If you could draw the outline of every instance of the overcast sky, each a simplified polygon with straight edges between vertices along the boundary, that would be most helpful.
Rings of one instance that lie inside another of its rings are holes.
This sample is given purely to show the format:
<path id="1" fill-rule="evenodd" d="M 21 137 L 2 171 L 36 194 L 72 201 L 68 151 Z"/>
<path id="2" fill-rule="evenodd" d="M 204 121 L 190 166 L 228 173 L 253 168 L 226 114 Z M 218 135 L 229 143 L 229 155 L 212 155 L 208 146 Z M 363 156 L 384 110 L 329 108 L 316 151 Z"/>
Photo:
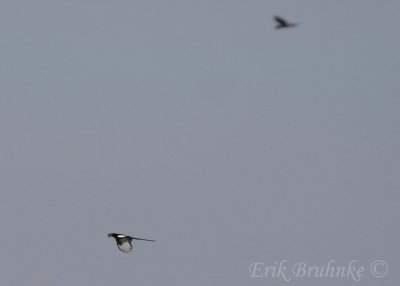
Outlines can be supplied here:
<path id="1" fill-rule="evenodd" d="M 0 279 L 1 285 L 180 285 L 184 286 L 227 285 L 395 285 L 399 275 L 400 159 L 400 44 L 399 29 L 400 1 L 391 0 L 318 1 L 222 0 L 131 0 L 15 1 L 2 0 L 0 7 Z M 255 262 L 271 265 L 284 261 L 290 266 L 301 261 L 322 266 L 335 259 L 336 265 L 347 265 L 353 260 L 367 270 L 359 283 L 348 278 L 299 278 L 286 282 L 280 277 L 251 278 L 248 266 Z M 120 253 L 108 232 L 117 232 L 156 240 L 156 243 L 137 241 L 131 254 Z M 376 278 L 369 272 L 370 264 L 377 259 L 385 260 L 390 270 L 384 278 Z M 280 15 L 301 25 L 292 29 L 274 30 L 273 15 Z"/>

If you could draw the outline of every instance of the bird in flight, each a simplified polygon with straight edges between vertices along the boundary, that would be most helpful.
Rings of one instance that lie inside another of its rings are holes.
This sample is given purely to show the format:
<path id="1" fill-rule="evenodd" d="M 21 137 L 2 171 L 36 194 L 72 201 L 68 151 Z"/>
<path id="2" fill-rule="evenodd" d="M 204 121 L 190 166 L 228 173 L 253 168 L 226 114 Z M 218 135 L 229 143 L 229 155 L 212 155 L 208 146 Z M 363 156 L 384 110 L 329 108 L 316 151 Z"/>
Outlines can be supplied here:
<path id="1" fill-rule="evenodd" d="M 283 18 L 279 16 L 274 16 L 274 20 L 278 23 L 275 27 L 276 29 L 287 28 L 294 27 L 300 24 L 296 23 L 291 23 L 286 20 Z"/>
<path id="2" fill-rule="evenodd" d="M 127 235 L 116 233 L 110 233 L 109 232 L 108 237 L 114 237 L 116 241 L 118 249 L 123 252 L 126 253 L 128 253 L 132 251 L 133 249 L 132 240 L 141 240 L 155 242 L 155 240 L 151 240 L 147 239 L 132 237 Z"/>

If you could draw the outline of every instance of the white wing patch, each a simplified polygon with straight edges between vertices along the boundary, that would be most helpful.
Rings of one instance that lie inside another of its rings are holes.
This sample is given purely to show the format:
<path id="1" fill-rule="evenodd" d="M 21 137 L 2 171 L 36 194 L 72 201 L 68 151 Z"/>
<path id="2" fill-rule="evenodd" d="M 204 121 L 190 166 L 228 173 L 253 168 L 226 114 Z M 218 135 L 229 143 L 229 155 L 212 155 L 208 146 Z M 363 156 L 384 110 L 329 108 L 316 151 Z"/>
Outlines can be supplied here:
<path id="1" fill-rule="evenodd" d="M 129 241 L 125 239 L 122 239 L 117 241 L 117 245 L 120 251 L 125 252 L 123 253 L 128 253 L 132 251 L 133 247 L 130 241 Z"/>
<path id="2" fill-rule="evenodd" d="M 116 237 L 121 238 L 127 237 L 124 235 L 119 235 Z"/>

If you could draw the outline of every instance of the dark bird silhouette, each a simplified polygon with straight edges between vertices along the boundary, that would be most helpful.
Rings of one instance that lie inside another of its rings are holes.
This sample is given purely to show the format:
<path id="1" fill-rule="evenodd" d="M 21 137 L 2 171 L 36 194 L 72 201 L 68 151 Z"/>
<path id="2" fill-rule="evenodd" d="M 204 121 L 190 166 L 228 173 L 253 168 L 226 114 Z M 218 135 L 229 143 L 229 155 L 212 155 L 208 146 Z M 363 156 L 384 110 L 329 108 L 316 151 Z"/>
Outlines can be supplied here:
<path id="1" fill-rule="evenodd" d="M 294 27 L 300 24 L 296 23 L 291 23 L 286 20 L 283 18 L 279 16 L 274 16 L 274 20 L 278 23 L 275 27 L 276 29 L 287 28 Z"/>
<path id="2" fill-rule="evenodd" d="M 146 239 L 133 237 L 122 234 L 116 233 L 110 233 L 109 232 L 108 237 L 114 237 L 116 241 L 118 249 L 123 252 L 126 253 L 128 253 L 132 251 L 133 249 L 132 240 L 139 240 L 150 241 L 155 242 L 155 240 Z"/>

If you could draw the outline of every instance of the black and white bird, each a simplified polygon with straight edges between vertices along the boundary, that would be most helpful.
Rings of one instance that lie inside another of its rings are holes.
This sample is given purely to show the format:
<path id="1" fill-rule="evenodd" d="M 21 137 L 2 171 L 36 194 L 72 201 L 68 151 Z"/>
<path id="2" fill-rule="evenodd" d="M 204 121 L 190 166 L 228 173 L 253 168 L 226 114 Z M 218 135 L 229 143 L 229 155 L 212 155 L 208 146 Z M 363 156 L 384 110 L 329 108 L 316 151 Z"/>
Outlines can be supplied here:
<path id="1" fill-rule="evenodd" d="M 155 240 L 146 239 L 133 237 L 127 235 L 116 233 L 110 233 L 109 232 L 108 237 L 114 237 L 116 241 L 118 249 L 123 252 L 126 253 L 128 253 L 132 251 L 133 249 L 132 240 L 141 240 L 155 242 Z"/>
<path id="2" fill-rule="evenodd" d="M 296 23 L 291 23 L 289 22 L 285 19 L 279 16 L 274 16 L 274 20 L 278 23 L 275 27 L 276 29 L 287 28 L 294 27 L 300 24 Z"/>

